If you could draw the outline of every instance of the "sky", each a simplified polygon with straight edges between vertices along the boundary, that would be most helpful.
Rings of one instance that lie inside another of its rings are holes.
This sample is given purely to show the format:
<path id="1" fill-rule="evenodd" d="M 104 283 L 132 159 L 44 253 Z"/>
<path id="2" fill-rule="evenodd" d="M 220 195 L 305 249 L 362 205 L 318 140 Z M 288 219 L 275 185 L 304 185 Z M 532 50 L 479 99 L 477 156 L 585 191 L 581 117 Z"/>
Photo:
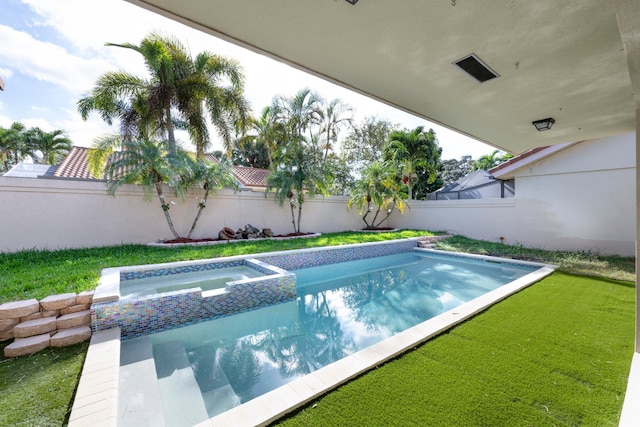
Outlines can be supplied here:
<path id="1" fill-rule="evenodd" d="M 131 50 L 117 47 L 106 47 L 105 43 L 138 43 L 152 31 L 177 37 L 189 48 L 193 56 L 204 50 L 236 59 L 243 67 L 246 80 L 245 96 L 250 102 L 255 116 L 278 95 L 292 96 L 305 86 L 315 90 L 327 100 L 338 98 L 352 106 L 356 112 L 355 118 L 356 124 L 370 116 L 388 120 L 410 130 L 420 125 L 434 129 L 443 150 L 442 159 L 458 159 L 464 155 L 471 155 L 474 159 L 494 151 L 493 147 L 333 84 L 284 64 L 168 19 L 122 0 L 3 0 L 0 16 L 0 75 L 5 83 L 5 91 L 0 93 L 0 126 L 6 128 L 16 121 L 24 124 L 27 128 L 38 127 L 48 132 L 59 129 L 64 130 L 76 146 L 90 146 L 95 138 L 118 131 L 117 125 L 109 126 L 94 113 L 84 122 L 77 111 L 76 102 L 94 86 L 99 76 L 108 71 L 122 70 L 144 77 L 148 76 L 141 55 Z M 221 144 L 214 140 L 213 149 L 221 149 Z"/>

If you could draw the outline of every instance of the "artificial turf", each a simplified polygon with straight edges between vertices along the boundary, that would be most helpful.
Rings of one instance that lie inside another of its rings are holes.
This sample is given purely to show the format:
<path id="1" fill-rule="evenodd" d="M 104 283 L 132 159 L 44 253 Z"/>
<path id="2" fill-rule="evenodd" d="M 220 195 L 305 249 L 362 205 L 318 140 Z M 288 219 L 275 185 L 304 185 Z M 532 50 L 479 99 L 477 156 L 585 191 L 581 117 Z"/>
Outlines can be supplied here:
<path id="1" fill-rule="evenodd" d="M 635 284 L 556 273 L 551 276 L 498 304 L 483 313 L 391 362 L 385 364 L 300 409 L 275 425 L 284 426 L 406 426 L 413 425 L 446 426 L 603 426 L 618 424 L 633 351 Z"/>

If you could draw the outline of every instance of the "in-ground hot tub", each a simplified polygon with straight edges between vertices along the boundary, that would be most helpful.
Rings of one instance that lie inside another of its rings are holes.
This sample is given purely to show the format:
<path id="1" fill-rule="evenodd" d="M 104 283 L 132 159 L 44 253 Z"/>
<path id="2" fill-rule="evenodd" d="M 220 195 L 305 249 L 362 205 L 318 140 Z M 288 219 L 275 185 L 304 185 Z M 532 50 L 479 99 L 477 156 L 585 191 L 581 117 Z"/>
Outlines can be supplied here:
<path id="1" fill-rule="evenodd" d="M 254 268 L 249 263 L 244 265 L 224 267 L 208 270 L 174 274 L 151 275 L 143 277 L 138 277 L 128 280 L 122 280 L 122 272 L 121 274 L 119 291 L 120 299 L 130 299 L 136 297 L 165 293 L 193 288 L 197 288 L 201 289 L 203 293 L 220 289 L 224 289 L 229 282 L 233 282 L 260 277 L 268 275 Z"/>
<path id="2" fill-rule="evenodd" d="M 296 275 L 283 269 L 253 258 L 233 257 L 229 258 L 104 269 L 94 296 L 92 311 L 92 328 L 94 332 L 119 327 L 123 337 L 128 339 L 264 306 L 296 299 Z"/>

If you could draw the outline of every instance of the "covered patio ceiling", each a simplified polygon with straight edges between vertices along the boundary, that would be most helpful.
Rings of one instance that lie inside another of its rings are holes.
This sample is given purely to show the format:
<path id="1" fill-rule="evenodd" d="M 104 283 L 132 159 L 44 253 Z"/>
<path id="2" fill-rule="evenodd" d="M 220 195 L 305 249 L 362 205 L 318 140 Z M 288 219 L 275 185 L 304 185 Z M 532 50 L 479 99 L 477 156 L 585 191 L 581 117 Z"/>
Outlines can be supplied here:
<path id="1" fill-rule="evenodd" d="M 355 5 L 343 0 L 128 0 L 136 4 L 233 42 L 497 147 L 516 154 L 535 147 L 636 131 L 635 113 L 640 95 L 640 0 L 581 0 L 576 2 L 495 0 L 487 1 L 451 0 L 358 0 Z M 499 76 L 481 84 L 452 63 L 473 53 Z M 548 117 L 556 119 L 551 131 L 538 132 L 531 122 Z"/>

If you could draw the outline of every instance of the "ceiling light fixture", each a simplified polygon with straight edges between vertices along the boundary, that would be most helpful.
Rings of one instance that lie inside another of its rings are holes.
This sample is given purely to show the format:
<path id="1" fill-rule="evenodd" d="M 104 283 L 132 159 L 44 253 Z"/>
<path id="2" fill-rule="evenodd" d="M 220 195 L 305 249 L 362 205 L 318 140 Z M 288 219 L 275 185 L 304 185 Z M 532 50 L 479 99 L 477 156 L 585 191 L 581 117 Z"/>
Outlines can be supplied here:
<path id="1" fill-rule="evenodd" d="M 556 122 L 553 118 L 544 118 L 546 119 L 537 120 L 532 122 L 532 123 L 538 131 L 543 131 L 551 129 L 552 125 Z"/>
<path id="2" fill-rule="evenodd" d="M 345 0 L 352 5 L 354 5 L 360 0 Z"/>

